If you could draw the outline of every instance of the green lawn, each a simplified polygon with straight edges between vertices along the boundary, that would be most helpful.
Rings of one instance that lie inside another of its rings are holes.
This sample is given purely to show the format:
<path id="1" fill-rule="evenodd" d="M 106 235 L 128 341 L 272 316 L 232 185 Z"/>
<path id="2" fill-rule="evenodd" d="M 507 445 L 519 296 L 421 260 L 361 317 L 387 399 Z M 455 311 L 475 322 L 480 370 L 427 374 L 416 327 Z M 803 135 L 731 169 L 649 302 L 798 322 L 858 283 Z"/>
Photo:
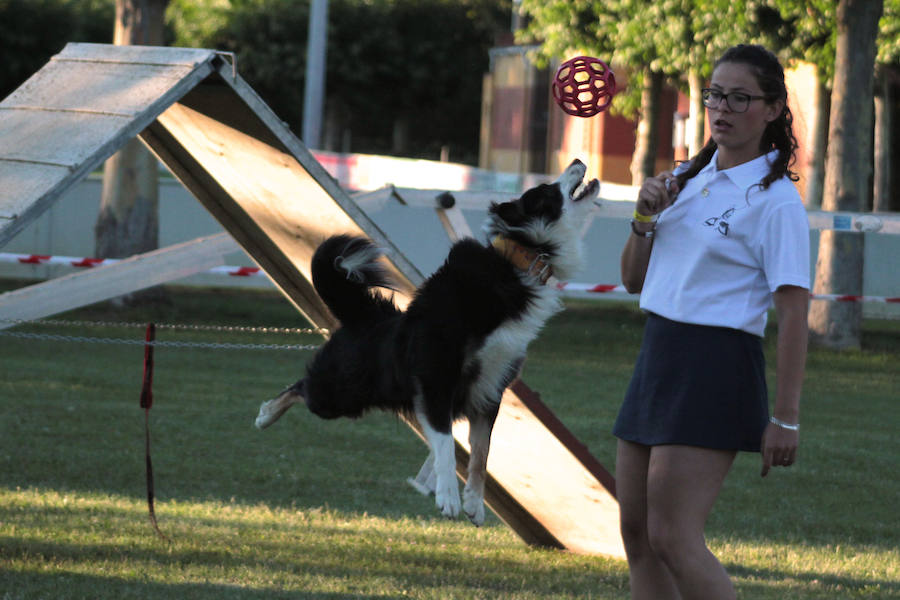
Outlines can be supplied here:
<path id="1" fill-rule="evenodd" d="M 356 422 L 319 420 L 297 407 L 264 433 L 251 427 L 259 404 L 299 377 L 309 351 L 157 348 L 151 424 L 159 524 L 170 541 L 157 539 L 148 521 L 144 481 L 143 412 L 139 407 L 143 352 L 142 346 L 20 339 L 0 336 L 0 599 L 65 598 L 421 598 L 532 598 L 627 599 L 627 567 L 621 561 L 529 547 L 492 515 L 483 529 L 439 518 L 430 499 L 418 495 L 404 481 L 418 470 L 428 450 L 405 425 L 391 416 L 374 414 Z M 802 415 L 801 455 L 796 467 L 759 478 L 759 456 L 740 455 L 708 525 L 709 542 L 735 579 L 741 599 L 900 598 L 900 483 L 900 396 L 900 322 L 869 321 L 862 352 L 811 352 Z M 639 346 L 643 318 L 631 304 L 571 301 L 533 345 L 523 378 L 611 471 L 615 445 L 609 431 Z M 273 293 L 172 290 L 168 306 L 121 310 L 103 304 L 64 316 L 68 319 L 303 327 L 305 323 L 285 300 Z M 318 343 L 316 336 L 159 330 L 157 339 L 288 344 Z M 14 331 L 143 339 L 141 328 L 27 326 Z M 774 335 L 765 346 L 772 364 Z"/>

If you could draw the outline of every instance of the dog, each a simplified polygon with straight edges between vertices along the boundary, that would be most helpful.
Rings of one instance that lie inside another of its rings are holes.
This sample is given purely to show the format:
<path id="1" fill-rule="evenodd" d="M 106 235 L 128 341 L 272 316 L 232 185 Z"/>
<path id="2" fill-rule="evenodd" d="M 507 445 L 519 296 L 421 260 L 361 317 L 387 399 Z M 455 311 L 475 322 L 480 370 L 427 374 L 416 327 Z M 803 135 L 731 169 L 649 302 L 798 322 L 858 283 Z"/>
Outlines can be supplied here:
<path id="1" fill-rule="evenodd" d="M 485 245 L 469 237 L 453 244 L 444 263 L 419 287 L 405 312 L 373 288 L 394 289 L 380 260 L 382 252 L 367 238 L 344 235 L 331 236 L 318 247 L 312 259 L 313 286 L 341 325 L 308 363 L 306 376 L 261 406 L 255 425 L 261 429 L 273 424 L 292 404 L 303 403 L 320 418 L 359 417 L 371 409 L 382 409 L 417 419 L 433 454 L 435 504 L 444 516 L 455 519 L 462 509 L 473 523 L 480 526 L 485 521 L 484 484 L 491 433 L 504 391 L 520 373 L 528 346 L 549 318 L 563 308 L 555 288 L 546 284 L 550 276 L 564 280 L 574 275 L 582 263 L 579 228 L 600 190 L 596 178 L 584 184 L 585 164 L 575 159 L 554 183 L 537 185 L 514 200 L 490 205 L 484 228 L 488 241 Z M 469 420 L 471 453 L 461 502 L 455 474 L 455 452 L 451 424 L 464 416 Z"/>

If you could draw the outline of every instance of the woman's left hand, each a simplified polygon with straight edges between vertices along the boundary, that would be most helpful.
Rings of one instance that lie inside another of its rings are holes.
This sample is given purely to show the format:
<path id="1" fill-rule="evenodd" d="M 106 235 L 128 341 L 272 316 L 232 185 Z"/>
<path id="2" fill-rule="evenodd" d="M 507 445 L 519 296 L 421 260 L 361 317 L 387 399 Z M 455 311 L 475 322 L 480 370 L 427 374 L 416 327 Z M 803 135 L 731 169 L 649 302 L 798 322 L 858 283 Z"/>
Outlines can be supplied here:
<path id="1" fill-rule="evenodd" d="M 799 440 L 799 432 L 786 429 L 770 422 L 766 428 L 762 438 L 761 451 L 763 462 L 761 476 L 765 478 L 771 467 L 779 466 L 786 467 L 793 465 L 796 459 Z"/>

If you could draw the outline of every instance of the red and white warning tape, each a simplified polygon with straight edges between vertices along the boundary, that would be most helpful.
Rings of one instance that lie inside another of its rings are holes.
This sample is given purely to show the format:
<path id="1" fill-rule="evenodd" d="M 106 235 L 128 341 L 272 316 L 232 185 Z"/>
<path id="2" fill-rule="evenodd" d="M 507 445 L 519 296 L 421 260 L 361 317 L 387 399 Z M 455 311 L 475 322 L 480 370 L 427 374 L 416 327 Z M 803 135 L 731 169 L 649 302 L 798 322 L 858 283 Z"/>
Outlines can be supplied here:
<path id="1" fill-rule="evenodd" d="M 624 286 L 608 284 L 591 284 L 560 282 L 556 284 L 557 289 L 564 291 L 601 294 L 606 293 L 628 293 Z M 900 303 L 900 296 L 894 297 L 851 295 L 827 294 L 816 294 L 810 293 L 810 299 L 815 300 L 825 300 L 841 302 L 869 302 L 892 303 Z"/>
<path id="2" fill-rule="evenodd" d="M 28 254 L 0 253 L 0 263 L 15 263 L 37 265 L 60 265 L 64 266 L 88 268 L 117 263 L 121 259 L 107 259 L 72 257 Z M 266 276 L 258 267 L 234 266 L 219 266 L 206 271 L 206 273 L 241 277 Z"/>
<path id="3" fill-rule="evenodd" d="M 561 291 L 570 291 L 592 293 L 628 293 L 626 289 L 622 285 L 602 284 L 591 284 L 567 282 L 558 282 L 555 287 Z"/>
<path id="4" fill-rule="evenodd" d="M 869 302 L 892 303 L 900 303 L 900 297 L 867 296 L 857 295 L 818 294 L 814 294 L 810 293 L 810 299 L 815 300 L 827 300 L 841 302 Z"/>
<path id="5" fill-rule="evenodd" d="M 106 259 L 9 253 L 0 253 L 0 263 L 15 263 L 37 265 L 61 265 L 75 267 L 90 268 L 119 262 L 119 259 Z M 556 286 L 558 290 L 566 292 L 576 292 L 592 294 L 617 293 L 630 295 L 622 285 L 608 284 L 592 284 L 572 282 L 558 282 Z M 900 303 L 900 296 L 892 297 L 830 294 L 811 294 L 810 298 L 814 300 L 825 300 L 841 302 L 865 302 Z M 240 277 L 264 277 L 265 273 L 257 267 L 235 266 L 218 266 L 204 273 Z"/>

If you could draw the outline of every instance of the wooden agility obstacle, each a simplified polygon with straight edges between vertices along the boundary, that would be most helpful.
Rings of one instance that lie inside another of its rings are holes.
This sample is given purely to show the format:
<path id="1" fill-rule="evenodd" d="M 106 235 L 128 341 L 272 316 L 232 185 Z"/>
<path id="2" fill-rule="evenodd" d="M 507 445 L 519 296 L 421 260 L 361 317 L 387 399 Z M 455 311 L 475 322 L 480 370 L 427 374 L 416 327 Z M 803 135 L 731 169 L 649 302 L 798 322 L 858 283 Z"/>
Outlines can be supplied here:
<path id="1" fill-rule="evenodd" d="M 0 104 L 0 248 L 72 186 L 135 136 L 140 138 L 235 239 L 304 316 L 315 326 L 331 328 L 336 324 L 310 284 L 310 257 L 319 243 L 334 232 L 366 235 L 386 250 L 390 271 L 401 287 L 394 299 L 402 308 L 424 278 L 236 72 L 232 57 L 211 50 L 71 44 Z M 486 487 L 486 504 L 528 544 L 567 549 L 576 553 L 624 556 L 618 529 L 618 511 L 612 478 L 528 387 L 518 381 L 505 394 L 493 434 Z M 468 458 L 466 423 L 454 427 L 458 472 L 463 476 Z M 445 212 L 447 227 L 459 226 L 459 214 Z"/>

